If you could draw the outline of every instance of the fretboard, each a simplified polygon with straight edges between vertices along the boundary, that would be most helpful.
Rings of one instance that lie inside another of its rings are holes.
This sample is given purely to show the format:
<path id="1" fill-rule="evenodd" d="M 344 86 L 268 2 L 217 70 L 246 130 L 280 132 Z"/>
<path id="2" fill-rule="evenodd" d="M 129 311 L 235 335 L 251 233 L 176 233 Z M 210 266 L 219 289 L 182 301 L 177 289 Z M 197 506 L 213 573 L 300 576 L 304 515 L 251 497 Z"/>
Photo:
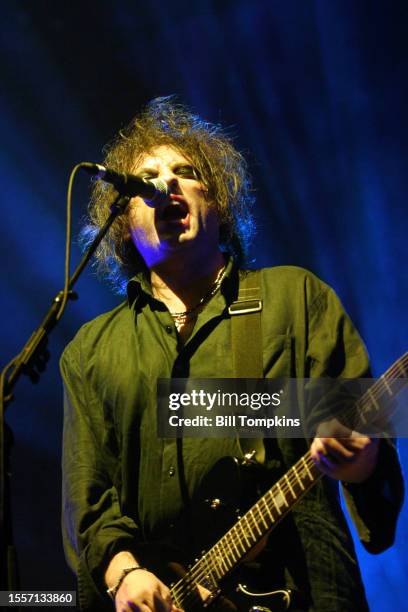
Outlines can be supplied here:
<path id="1" fill-rule="evenodd" d="M 196 565 L 196 571 L 200 573 L 203 568 L 207 570 L 211 567 L 216 579 L 220 580 L 233 570 L 236 566 L 250 551 L 293 507 L 314 484 L 322 474 L 315 465 L 309 451 L 278 481 L 260 498 L 214 546 L 208 550 Z"/>

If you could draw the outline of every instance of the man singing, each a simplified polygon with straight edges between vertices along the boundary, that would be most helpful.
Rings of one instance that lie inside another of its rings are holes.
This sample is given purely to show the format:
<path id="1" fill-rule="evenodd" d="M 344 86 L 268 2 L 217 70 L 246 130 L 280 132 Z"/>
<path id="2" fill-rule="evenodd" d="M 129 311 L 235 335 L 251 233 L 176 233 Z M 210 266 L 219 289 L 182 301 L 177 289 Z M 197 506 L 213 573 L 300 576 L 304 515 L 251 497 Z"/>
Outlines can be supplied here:
<path id="1" fill-rule="evenodd" d="M 240 343 L 233 340 L 231 307 L 252 278 L 262 304 L 260 337 L 255 339 L 264 378 L 355 378 L 368 376 L 368 362 L 364 346 L 334 292 L 308 271 L 291 266 L 244 272 L 245 257 L 253 229 L 251 213 L 252 196 L 245 161 L 221 128 L 204 121 L 168 97 L 153 100 L 110 145 L 104 164 L 114 170 L 135 174 L 146 179 L 160 178 L 167 184 L 168 194 L 162 205 L 154 207 L 140 197 L 133 197 L 125 213 L 116 220 L 97 254 L 99 268 L 116 288 L 128 293 L 123 304 L 83 326 L 65 350 L 61 362 L 65 393 L 63 516 L 64 543 L 67 561 L 77 574 L 81 609 L 95 612 L 105 610 L 154 612 L 187 610 L 157 568 L 170 560 L 157 544 L 166 540 L 178 518 L 189 542 L 205 527 L 185 518 L 199 485 L 218 459 L 227 456 L 243 457 L 247 449 L 238 437 L 165 439 L 157 438 L 157 380 L 175 378 L 234 378 Z M 310 448 L 314 462 L 325 475 L 250 558 L 245 560 L 256 590 L 290 589 L 297 594 L 290 605 L 292 610 L 360 612 L 368 609 L 351 537 L 340 507 L 338 481 L 342 482 L 348 504 L 367 550 L 378 553 L 392 544 L 403 491 L 396 450 L 389 441 L 360 437 L 302 439 L 264 439 L 257 454 L 271 485 Z M 115 192 L 109 184 L 95 183 L 85 234 L 90 239 L 106 220 Z M 213 602 L 214 609 L 249 610 L 229 593 Z M 197 585 L 200 601 L 211 596 L 203 585 Z"/>

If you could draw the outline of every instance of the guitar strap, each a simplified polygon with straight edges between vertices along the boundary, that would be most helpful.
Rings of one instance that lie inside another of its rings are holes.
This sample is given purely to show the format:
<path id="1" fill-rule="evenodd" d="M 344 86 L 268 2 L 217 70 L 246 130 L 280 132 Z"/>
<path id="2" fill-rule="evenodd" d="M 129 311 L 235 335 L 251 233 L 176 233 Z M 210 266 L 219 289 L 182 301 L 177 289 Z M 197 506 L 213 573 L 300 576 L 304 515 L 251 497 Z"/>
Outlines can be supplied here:
<path id="1" fill-rule="evenodd" d="M 234 378 L 263 378 L 262 341 L 262 334 L 261 319 L 262 305 L 260 281 L 260 269 L 251 273 L 245 272 L 241 273 L 237 299 L 229 306 L 228 311 L 231 317 L 231 334 Z"/>
<path id="2" fill-rule="evenodd" d="M 231 317 L 231 339 L 233 363 L 233 378 L 263 378 L 262 339 L 261 317 L 262 305 L 260 281 L 260 270 L 250 272 L 246 271 L 240 272 L 239 287 L 237 298 L 228 308 L 228 312 Z M 182 449 L 183 445 L 183 438 L 177 438 L 177 463 L 181 496 L 186 509 L 191 505 L 185 475 Z M 257 462 L 263 463 L 265 459 L 265 451 L 262 439 L 247 439 L 240 438 L 239 442 L 244 455 L 255 450 Z"/>
<path id="3" fill-rule="evenodd" d="M 231 317 L 231 337 L 233 364 L 233 378 L 251 378 L 258 379 L 263 378 L 263 357 L 262 324 L 261 314 L 263 305 L 262 301 L 260 269 L 250 273 L 246 271 L 240 273 L 239 289 L 237 299 L 229 306 L 228 311 Z M 256 458 L 259 463 L 263 463 L 265 459 L 265 449 L 262 439 L 249 438 L 240 438 L 240 445 L 244 455 L 256 450 Z"/>

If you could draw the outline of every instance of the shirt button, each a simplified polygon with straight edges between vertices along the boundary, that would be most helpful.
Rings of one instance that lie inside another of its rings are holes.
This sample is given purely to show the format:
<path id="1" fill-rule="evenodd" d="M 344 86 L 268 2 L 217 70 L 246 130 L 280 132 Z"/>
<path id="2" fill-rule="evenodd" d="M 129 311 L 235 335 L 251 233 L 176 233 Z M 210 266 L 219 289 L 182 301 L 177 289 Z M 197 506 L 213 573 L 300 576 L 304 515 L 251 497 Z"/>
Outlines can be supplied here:
<path id="1" fill-rule="evenodd" d="M 169 474 L 169 476 L 174 476 L 175 472 L 175 468 L 173 467 L 174 466 L 170 467 L 168 472 Z"/>
<path id="2" fill-rule="evenodd" d="M 169 334 L 171 334 L 173 331 L 173 327 L 170 325 L 166 325 L 165 327 L 165 331 Z"/>

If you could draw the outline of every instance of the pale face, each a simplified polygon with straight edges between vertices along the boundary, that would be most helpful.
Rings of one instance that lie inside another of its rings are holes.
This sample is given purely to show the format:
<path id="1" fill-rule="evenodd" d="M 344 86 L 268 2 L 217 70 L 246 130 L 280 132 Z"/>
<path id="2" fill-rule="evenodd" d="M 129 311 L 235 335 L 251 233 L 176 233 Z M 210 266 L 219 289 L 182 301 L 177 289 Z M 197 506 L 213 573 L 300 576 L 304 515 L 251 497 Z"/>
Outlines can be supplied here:
<path id="1" fill-rule="evenodd" d="M 188 254 L 201 255 L 205 258 L 212 252 L 218 251 L 219 224 L 215 208 L 206 198 L 205 188 L 196 177 L 191 163 L 179 152 L 167 145 L 161 145 L 146 154 L 132 172 L 146 179 L 160 178 L 167 183 L 169 192 L 167 200 L 156 208 L 149 207 L 142 198 L 136 197 L 131 200 L 129 211 L 129 227 L 132 240 L 149 268 L 177 255 L 188 258 Z"/>

